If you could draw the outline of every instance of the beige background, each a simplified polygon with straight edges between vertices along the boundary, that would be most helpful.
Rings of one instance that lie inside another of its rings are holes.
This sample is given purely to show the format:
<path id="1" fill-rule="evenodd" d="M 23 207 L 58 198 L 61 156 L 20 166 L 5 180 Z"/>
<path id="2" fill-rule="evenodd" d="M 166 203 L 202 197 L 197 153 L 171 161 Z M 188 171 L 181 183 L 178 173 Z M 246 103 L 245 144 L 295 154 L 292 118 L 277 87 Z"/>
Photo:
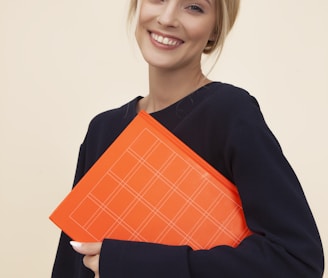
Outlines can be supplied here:
<path id="1" fill-rule="evenodd" d="M 43 0 L 0 0 L 0 152 L 0 207 L 1 226 L 0 277 L 49 277 L 60 231 L 48 219 L 48 215 L 71 188 L 79 145 L 83 139 L 90 119 L 97 113 L 120 105 L 137 95 L 146 93 L 147 83 L 146 68 L 135 47 L 131 47 L 125 30 L 125 13 L 127 9 L 127 1 Z M 259 101 L 267 121 L 277 137 L 301 181 L 319 227 L 324 245 L 328 245 L 327 200 L 327 184 L 328 134 L 327 130 L 328 108 L 328 41 L 327 37 L 328 17 L 328 2 L 324 0 L 277 0 L 273 1 L 243 0 L 241 12 L 237 24 L 215 69 L 210 76 L 214 79 L 233 83 L 250 91 Z"/>

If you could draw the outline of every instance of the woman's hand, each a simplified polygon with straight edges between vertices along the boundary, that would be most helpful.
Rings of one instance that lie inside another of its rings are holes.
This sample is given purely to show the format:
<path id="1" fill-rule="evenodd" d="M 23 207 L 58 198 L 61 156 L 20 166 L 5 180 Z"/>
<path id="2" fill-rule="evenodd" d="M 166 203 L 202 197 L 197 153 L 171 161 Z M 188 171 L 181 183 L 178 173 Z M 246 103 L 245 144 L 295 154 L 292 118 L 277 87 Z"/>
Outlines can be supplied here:
<path id="1" fill-rule="evenodd" d="M 95 273 L 95 278 L 99 278 L 99 260 L 100 252 L 102 244 L 101 242 L 91 243 L 84 243 L 72 241 L 70 243 L 75 251 L 83 255 L 84 255 L 83 261 L 84 265 Z"/>

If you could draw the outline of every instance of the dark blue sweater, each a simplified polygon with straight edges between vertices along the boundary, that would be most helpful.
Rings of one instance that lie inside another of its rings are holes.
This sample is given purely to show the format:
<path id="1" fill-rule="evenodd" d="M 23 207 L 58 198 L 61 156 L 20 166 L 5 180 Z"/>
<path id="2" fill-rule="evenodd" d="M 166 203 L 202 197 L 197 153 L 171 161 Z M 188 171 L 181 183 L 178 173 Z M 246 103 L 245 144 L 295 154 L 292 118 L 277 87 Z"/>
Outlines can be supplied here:
<path id="1" fill-rule="evenodd" d="M 263 277 L 309 278 L 322 277 L 323 271 L 323 251 L 316 225 L 296 175 L 284 156 L 278 142 L 265 123 L 257 101 L 244 90 L 227 84 L 213 82 L 201 88 L 174 104 L 160 111 L 150 114 L 236 185 L 240 194 L 247 223 L 254 234 L 245 239 L 237 248 L 218 246 L 209 250 L 193 251 L 189 246 L 173 246 L 106 239 L 103 243 L 100 258 L 100 277 L 117 278 L 139 277 L 146 278 L 171 278 L 248 277 L 252 278 Z M 74 185 L 86 172 L 136 115 L 136 105 L 139 97 L 119 108 L 98 115 L 91 122 L 85 140 L 81 146 Z M 62 233 L 53 270 L 52 278 L 70 278 L 93 277 L 93 273 L 83 266 L 82 257 L 74 252 L 69 243 L 70 239 Z"/>

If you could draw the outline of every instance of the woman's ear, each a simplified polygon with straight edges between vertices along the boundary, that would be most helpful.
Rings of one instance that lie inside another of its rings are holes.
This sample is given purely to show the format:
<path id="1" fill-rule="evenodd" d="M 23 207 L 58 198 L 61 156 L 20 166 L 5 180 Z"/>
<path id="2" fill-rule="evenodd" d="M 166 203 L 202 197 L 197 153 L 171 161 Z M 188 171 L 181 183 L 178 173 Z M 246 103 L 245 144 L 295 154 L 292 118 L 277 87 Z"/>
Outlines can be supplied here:
<path id="1" fill-rule="evenodd" d="M 218 31 L 216 27 L 212 32 L 210 36 L 208 41 L 211 42 L 209 41 L 214 42 L 217 40 L 219 33 L 218 35 Z"/>

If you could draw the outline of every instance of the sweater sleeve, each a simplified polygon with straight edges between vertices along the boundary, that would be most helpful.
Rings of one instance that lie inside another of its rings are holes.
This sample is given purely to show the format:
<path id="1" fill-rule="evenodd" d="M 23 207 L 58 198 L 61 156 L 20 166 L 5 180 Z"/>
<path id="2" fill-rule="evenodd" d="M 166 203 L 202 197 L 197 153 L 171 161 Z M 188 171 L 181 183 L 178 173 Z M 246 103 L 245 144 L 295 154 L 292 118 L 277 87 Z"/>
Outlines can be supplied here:
<path id="1" fill-rule="evenodd" d="M 312 215 L 298 180 L 295 174 L 283 154 L 277 141 L 265 123 L 256 101 L 252 101 L 246 107 L 242 107 L 232 120 L 226 133 L 227 141 L 224 151 L 225 159 L 229 164 L 234 182 L 239 190 L 247 223 L 254 234 L 245 239 L 238 247 L 218 246 L 209 250 L 200 250 L 194 251 L 186 246 L 171 246 L 156 244 L 121 241 L 109 239 L 104 240 L 100 257 L 100 274 L 102 278 L 137 277 L 171 277 L 189 278 L 230 277 L 289 277 L 322 277 L 323 271 L 323 253 L 320 238 Z"/>
<path id="2" fill-rule="evenodd" d="M 323 271 L 323 253 L 320 238 L 311 212 L 298 180 L 294 172 L 285 157 L 277 141 L 265 123 L 257 103 L 255 99 L 250 98 L 251 102 L 241 107 L 231 123 L 228 133 L 227 146 L 225 155 L 230 163 L 233 179 L 239 191 L 247 223 L 254 234 L 243 241 L 237 249 L 221 246 L 209 251 L 198 251 L 190 253 L 190 264 L 192 271 L 192 277 L 211 277 L 211 269 L 214 269 L 224 277 L 322 277 Z"/>
<path id="3" fill-rule="evenodd" d="M 55 260 L 52 271 L 51 278 L 90 278 L 94 277 L 93 272 L 86 268 L 83 264 L 83 256 L 74 251 L 70 245 L 71 238 L 70 238 L 62 231 L 60 238 L 58 246 Z M 74 185 L 81 179 L 85 172 L 85 146 L 86 145 L 82 144 L 79 151 L 78 161 L 74 181 Z"/>

